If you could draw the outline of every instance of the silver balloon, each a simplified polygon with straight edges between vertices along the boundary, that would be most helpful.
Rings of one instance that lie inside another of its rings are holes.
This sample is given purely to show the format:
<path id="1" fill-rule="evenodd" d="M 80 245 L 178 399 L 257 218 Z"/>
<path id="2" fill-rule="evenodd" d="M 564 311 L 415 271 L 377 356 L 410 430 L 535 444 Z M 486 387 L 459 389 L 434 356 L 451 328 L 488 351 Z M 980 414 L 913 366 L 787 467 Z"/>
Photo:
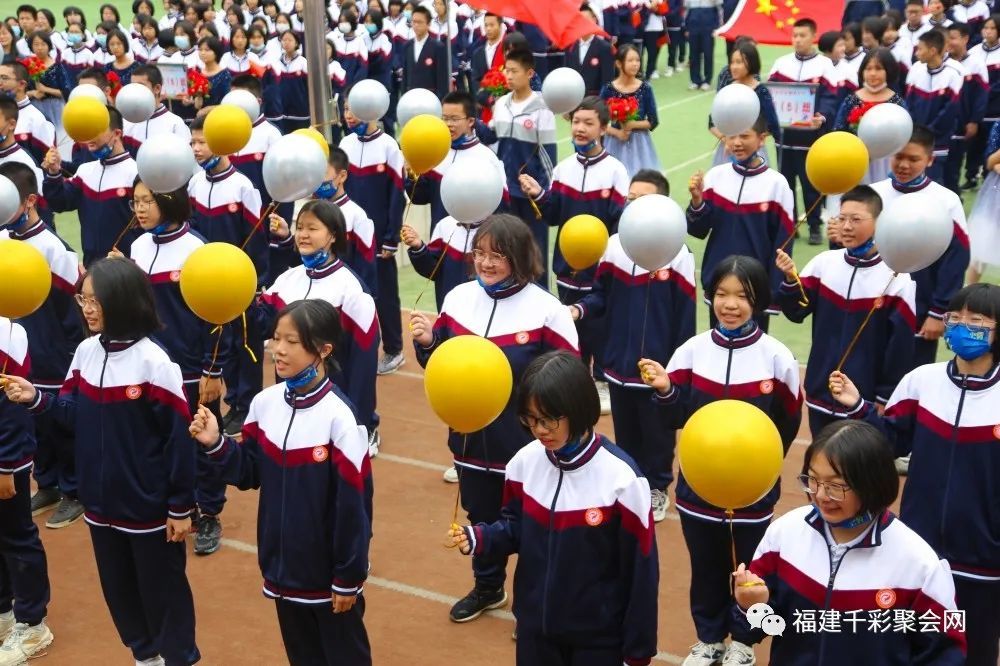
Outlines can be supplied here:
<path id="1" fill-rule="evenodd" d="M 281 137 L 266 153 L 262 165 L 262 175 L 266 189 L 273 199 L 280 202 L 292 202 L 311 195 L 323 181 L 326 173 L 327 161 L 323 152 L 315 141 L 302 135 L 290 134 Z"/>
<path id="2" fill-rule="evenodd" d="M 390 103 L 389 93 L 381 82 L 373 79 L 366 79 L 356 83 L 352 88 L 348 96 L 348 102 L 351 113 L 363 122 L 375 122 L 382 118 L 388 110 Z"/>
<path id="3" fill-rule="evenodd" d="M 13 219 L 20 207 L 20 196 L 18 190 L 11 180 L 3 176 L 0 176 L 0 225 L 5 225 Z"/>
<path id="4" fill-rule="evenodd" d="M 570 67 L 562 67 L 551 71 L 545 78 L 542 85 L 542 96 L 548 107 L 554 114 L 563 114 L 571 112 L 578 107 L 585 94 L 585 83 L 580 73 Z"/>
<path id="5" fill-rule="evenodd" d="M 243 89 L 233 89 L 221 99 L 221 104 L 230 104 L 242 108 L 250 118 L 252 123 L 256 121 L 260 115 L 260 104 L 255 95 L 247 90 Z"/>
<path id="6" fill-rule="evenodd" d="M 881 103 L 870 109 L 862 116 L 858 128 L 857 135 L 863 142 L 868 149 L 870 160 L 876 160 L 891 156 L 900 150 L 909 142 L 913 129 L 913 121 L 908 111 L 899 105 L 890 103 Z"/>
<path id="7" fill-rule="evenodd" d="M 651 272 L 661 269 L 674 259 L 683 246 L 687 231 L 686 215 L 679 205 L 667 196 L 654 194 L 641 197 L 627 204 L 620 218 L 618 229 L 619 237 L 626 255 L 640 267 Z"/>
<path id="8" fill-rule="evenodd" d="M 129 83 L 121 88 L 115 98 L 115 106 L 125 120 L 134 123 L 141 123 L 149 120 L 156 109 L 157 103 L 153 93 L 146 87 L 138 83 Z"/>
<path id="9" fill-rule="evenodd" d="M 189 142 L 174 134 L 162 134 L 151 137 L 142 143 L 138 151 L 136 159 L 138 174 L 144 184 L 156 193 L 170 193 L 184 186 L 198 168 Z"/>
<path id="10" fill-rule="evenodd" d="M 735 82 L 726 86 L 716 94 L 712 104 L 711 117 L 716 127 L 726 136 L 736 135 L 752 128 L 760 115 L 760 101 L 755 91 L 748 86 Z"/>
<path id="11" fill-rule="evenodd" d="M 79 84 L 70 91 L 67 102 L 68 101 L 80 96 L 91 97 L 98 100 L 103 105 L 107 105 L 107 98 L 105 94 L 100 88 L 93 84 Z"/>
<path id="12" fill-rule="evenodd" d="M 442 202 L 447 212 L 458 221 L 464 223 L 478 222 L 495 212 L 502 199 L 504 184 L 499 171 L 491 164 L 485 161 L 476 165 L 467 165 L 460 169 L 449 169 L 441 181 L 440 194 Z"/>
<path id="13" fill-rule="evenodd" d="M 902 196 L 891 202 L 878 218 L 874 240 L 879 253 L 889 268 L 898 273 L 913 273 L 929 266 L 939 259 L 950 245 L 953 235 L 954 224 L 944 203 L 922 193 L 910 193 Z"/>
<path id="14" fill-rule="evenodd" d="M 402 95 L 397 103 L 397 122 L 401 129 L 409 120 L 418 115 L 427 114 L 440 118 L 442 111 L 441 102 L 434 93 L 429 90 L 421 88 L 414 88 Z"/>

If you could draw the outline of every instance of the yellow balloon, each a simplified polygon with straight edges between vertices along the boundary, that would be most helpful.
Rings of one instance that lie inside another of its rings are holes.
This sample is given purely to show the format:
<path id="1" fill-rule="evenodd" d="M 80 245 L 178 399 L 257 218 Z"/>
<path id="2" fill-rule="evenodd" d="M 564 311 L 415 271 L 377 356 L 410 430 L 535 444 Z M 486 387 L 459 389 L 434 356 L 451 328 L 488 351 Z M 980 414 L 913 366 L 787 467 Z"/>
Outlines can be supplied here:
<path id="1" fill-rule="evenodd" d="M 69 136 L 77 142 L 84 142 L 91 141 L 108 129 L 110 120 L 109 112 L 106 106 L 94 98 L 81 95 L 68 101 L 63 109 L 62 116 L 63 127 Z"/>
<path id="2" fill-rule="evenodd" d="M 257 275 L 253 263 L 243 250 L 229 243 L 211 242 L 193 252 L 183 264 L 180 275 L 180 290 L 185 302 L 197 316 L 210 323 L 221 325 L 236 319 L 244 312 L 253 300 L 257 287 Z"/>
<path id="3" fill-rule="evenodd" d="M 408 165 L 414 173 L 421 175 L 436 166 L 446 157 L 451 146 L 451 136 L 447 126 L 440 118 L 427 114 L 423 114 L 415 117 L 406 123 L 401 132 L 399 142 L 400 148 Z"/>
<path id="4" fill-rule="evenodd" d="M 311 127 L 297 129 L 292 133 L 304 136 L 316 142 L 321 148 L 326 158 L 329 159 L 330 146 L 325 136 L 316 129 Z"/>
<path id="5" fill-rule="evenodd" d="M 246 112 L 240 107 L 230 104 L 220 104 L 210 111 L 205 118 L 203 130 L 206 142 L 213 155 L 224 156 L 235 154 L 247 145 L 250 139 L 252 131 L 252 124 Z"/>
<path id="6" fill-rule="evenodd" d="M 843 194 L 859 184 L 867 171 L 869 163 L 869 154 L 863 141 L 853 134 L 843 131 L 835 131 L 820 137 L 809 149 L 806 156 L 806 175 L 814 187 L 822 194 Z"/>
<path id="7" fill-rule="evenodd" d="M 580 214 L 569 219 L 560 230 L 558 240 L 559 248 L 568 265 L 575 270 L 582 270 L 590 267 L 597 263 L 606 250 L 609 237 L 607 227 L 599 218 L 588 214 Z"/>
<path id="8" fill-rule="evenodd" d="M 36 311 L 44 302 L 49 294 L 51 286 L 51 272 L 48 264 L 41 252 L 27 242 L 4 238 L 0 243 L 0 264 L 3 268 L 4 282 L 7 286 L 0 290 L 0 316 L 12 319 L 24 317 Z"/>
<path id="9" fill-rule="evenodd" d="M 695 412 L 686 423 L 681 433 L 677 451 L 682 472 L 687 482 L 697 495 L 712 505 L 725 509 L 736 509 L 748 506 L 762 498 L 774 485 L 779 477 L 783 461 L 783 446 L 777 428 L 764 412 L 752 404 L 737 400 L 721 400 L 706 405 Z"/>
<path id="10" fill-rule="evenodd" d="M 424 385 L 426 395 L 434 413 L 452 429 L 460 433 L 471 433 L 483 429 L 499 416 L 509 401 L 513 385 L 512 371 L 508 360 L 499 347 L 488 339 L 473 335 L 463 335 L 447 340 L 433 352 L 426 366 Z"/>

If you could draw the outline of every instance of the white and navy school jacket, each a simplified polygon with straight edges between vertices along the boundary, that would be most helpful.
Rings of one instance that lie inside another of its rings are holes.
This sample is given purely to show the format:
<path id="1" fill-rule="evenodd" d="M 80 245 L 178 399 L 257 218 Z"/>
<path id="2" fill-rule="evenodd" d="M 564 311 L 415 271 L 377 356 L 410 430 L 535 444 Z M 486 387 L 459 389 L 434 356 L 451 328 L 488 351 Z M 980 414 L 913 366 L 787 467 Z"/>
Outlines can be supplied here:
<path id="1" fill-rule="evenodd" d="M 339 145 L 348 155 L 350 165 L 348 178 L 345 183 L 345 191 L 371 219 L 374 225 L 374 240 L 384 250 L 395 252 L 398 246 L 404 205 L 403 178 L 403 157 L 397 142 L 380 128 L 371 134 L 361 137 L 352 132 L 343 137 Z"/>
<path id="2" fill-rule="evenodd" d="M 60 52 L 60 60 L 68 77 L 68 83 L 71 87 L 76 85 L 80 73 L 87 68 L 94 66 L 95 60 L 93 51 L 92 51 L 84 45 L 79 46 L 81 47 L 66 49 Z"/>
<path id="3" fill-rule="evenodd" d="M 937 159 L 948 155 L 951 138 L 955 133 L 960 111 L 960 95 L 964 79 L 963 73 L 957 68 L 945 62 L 931 71 L 925 63 L 916 62 L 907 74 L 905 101 L 914 123 L 926 126 L 935 134 L 934 154 Z"/>
<path id="4" fill-rule="evenodd" d="M 965 663 L 965 634 L 953 628 L 944 631 L 944 612 L 955 610 L 955 589 L 949 568 L 915 532 L 886 510 L 858 542 L 848 547 L 836 569 L 832 569 L 827 529 L 817 510 L 809 504 L 784 514 L 768 527 L 749 568 L 764 580 L 770 593 L 769 604 L 787 623 L 783 636 L 771 640 L 770 663 L 776 666 L 829 666 L 854 663 L 875 666 L 926 664 L 957 666 Z M 840 631 L 809 631 L 805 623 L 796 624 L 795 618 L 812 616 L 818 628 L 821 610 L 829 617 L 836 610 Z M 913 610 L 915 617 L 910 631 L 892 631 L 895 613 Z M 746 616 L 734 605 L 737 621 L 746 622 Z M 869 623 L 873 614 L 879 617 L 874 630 Z M 764 632 L 755 630 L 761 640 Z"/>
<path id="5" fill-rule="evenodd" d="M 35 160 L 38 165 L 42 164 L 48 149 L 56 145 L 55 128 L 35 106 L 31 104 L 31 99 L 27 98 L 17 102 L 18 114 L 14 132 L 16 140 Z"/>
<path id="6" fill-rule="evenodd" d="M 592 157 L 576 154 L 561 161 L 553 171 L 551 185 L 540 193 L 536 200 L 548 225 L 558 227 L 560 233 L 565 222 L 576 215 L 589 214 L 598 218 L 607 226 L 609 234 L 615 231 L 625 203 L 629 186 L 628 171 L 619 160 L 603 149 L 600 153 Z M 560 249 L 557 235 L 552 264 L 558 286 L 569 290 L 585 292 L 590 290 L 593 281 L 594 269 L 576 271 L 566 263 Z"/>
<path id="7" fill-rule="evenodd" d="M 532 360 L 549 351 L 562 350 L 579 351 L 576 327 L 565 307 L 553 295 L 534 284 L 516 285 L 489 293 L 475 281 L 459 285 L 446 295 L 443 306 L 433 328 L 433 342 L 426 348 L 415 342 L 418 362 L 425 367 L 435 349 L 448 339 L 461 335 L 476 335 L 489 339 L 501 349 L 511 365 L 515 390 L 500 416 L 483 430 L 467 435 L 467 442 L 463 446 L 463 435 L 449 430 L 449 444 L 457 465 L 470 469 L 503 474 L 505 466 L 515 453 L 531 440 L 531 435 L 520 423 L 516 407 L 516 388 L 521 376 Z"/>
<path id="8" fill-rule="evenodd" d="M 604 437 L 592 433 L 584 446 L 567 459 L 545 449 L 537 439 L 518 451 L 507 466 L 500 521 L 465 527 L 473 555 L 517 553 L 514 610 L 521 628 L 562 644 L 622 648 L 622 662 L 631 666 L 647 665 L 656 653 L 657 618 L 658 558 L 648 483 L 627 453 Z"/>
<path id="9" fill-rule="evenodd" d="M 970 35 L 969 46 L 980 43 L 982 39 L 981 34 L 983 23 L 990 17 L 991 11 L 987 3 L 982 0 L 973 0 L 966 5 L 962 0 L 957 0 L 948 11 L 948 15 L 954 23 L 964 23 L 969 26 Z"/>
<path id="10" fill-rule="evenodd" d="M 348 39 L 338 30 L 328 35 L 336 46 L 336 59 L 344 70 L 344 91 L 349 91 L 352 86 L 359 81 L 368 78 L 368 65 L 369 57 L 367 44 L 364 39 L 357 35 Z"/>
<path id="11" fill-rule="evenodd" d="M 508 93 L 496 100 L 493 109 L 493 116 L 489 127 L 495 135 L 498 144 L 497 155 L 503 163 L 507 178 L 507 189 L 512 197 L 525 198 L 518 180 L 521 172 L 535 179 L 545 191 L 550 187 L 552 170 L 557 161 L 555 117 L 546 105 L 540 93 L 534 91 L 526 101 L 518 103 L 513 102 L 513 93 Z"/>
<path id="12" fill-rule="evenodd" d="M 331 378 L 345 393 L 357 411 L 359 421 L 370 428 L 377 424 L 376 407 L 376 380 L 380 334 L 374 301 L 356 275 L 339 258 L 319 269 L 308 269 L 301 265 L 289 269 L 280 275 L 251 308 L 251 313 L 262 331 L 273 331 L 278 312 L 287 305 L 299 300 L 314 299 L 324 300 L 336 308 L 340 316 L 343 337 L 335 347 L 334 356 L 341 372 Z"/>
<path id="13" fill-rule="evenodd" d="M 295 121 L 301 121 L 310 119 L 307 79 L 307 60 L 297 52 L 291 60 L 283 53 L 273 64 L 273 69 L 280 96 L 283 113 L 282 118 Z"/>
<path id="14" fill-rule="evenodd" d="M 115 241 L 132 219 L 129 203 L 137 171 L 136 161 L 126 152 L 102 160 L 87 162 L 80 165 L 75 175 L 66 180 L 61 173 L 53 175 L 46 172 L 43 183 L 43 193 L 51 209 L 56 212 L 78 211 L 81 230 L 81 241 L 84 265 L 89 266 L 92 262 L 105 257 L 114 245 Z M 125 232 L 118 244 L 118 249 L 126 254 L 131 244 L 142 232 L 136 227 Z"/>
<path id="15" fill-rule="evenodd" d="M 604 376 L 611 383 L 632 389 L 647 391 L 652 390 L 640 379 L 637 365 L 641 355 L 666 363 L 680 345 L 695 334 L 695 258 L 685 245 L 670 263 L 651 273 L 635 264 L 626 254 L 617 233 L 609 238 L 607 249 L 598 263 L 591 291 L 574 305 L 580 309 L 581 319 L 603 317 L 605 348 L 599 353 Z"/>
<path id="16" fill-rule="evenodd" d="M 445 296 L 458 285 L 476 279 L 471 257 L 476 232 L 481 223 L 461 223 L 449 215 L 440 221 L 431 232 L 431 239 L 416 249 L 408 248 L 408 256 L 415 271 L 424 278 L 434 280 L 435 298 L 438 312 L 442 309 Z"/>
<path id="17" fill-rule="evenodd" d="M 913 62 L 914 45 L 908 39 L 904 39 L 901 31 L 906 29 L 905 26 L 901 29 L 900 36 L 888 47 L 892 55 L 899 67 L 899 76 L 897 80 L 887 82 L 892 89 L 898 92 L 905 92 L 905 82 Z"/>
<path id="18" fill-rule="evenodd" d="M 984 113 L 984 121 L 990 122 L 1000 119 L 1000 41 L 991 48 L 983 42 L 969 50 L 970 55 L 979 59 L 985 66 L 987 70 L 989 90 L 987 94 L 987 107 Z"/>
<path id="19" fill-rule="evenodd" d="M 253 186 L 260 194 L 262 206 L 271 204 L 272 198 L 266 189 L 262 174 L 262 163 L 267 152 L 281 136 L 281 131 L 261 114 L 253 124 L 250 138 L 247 144 L 236 154 L 229 156 L 230 162 L 235 166 L 237 170 L 248 178 Z"/>
<path id="20" fill-rule="evenodd" d="M 11 474 L 31 469 L 36 444 L 34 424 L 31 416 L 24 407 L 6 399 L 0 400 L 0 474 Z M 0 317 L 0 365 L 6 374 L 28 379 L 31 373 L 31 364 L 27 334 L 22 326 L 4 317 Z"/>
<path id="21" fill-rule="evenodd" d="M 345 193 L 333 198 L 332 202 L 338 205 L 345 218 L 347 250 L 343 258 L 344 262 L 353 270 L 371 295 L 377 294 L 377 272 L 375 262 L 375 231 L 374 224 L 365 211 Z"/>
<path id="22" fill-rule="evenodd" d="M 383 31 L 375 35 L 368 44 L 368 73 L 366 77 L 379 81 L 389 90 L 392 84 L 393 62 L 393 46 L 390 35 Z"/>
<path id="23" fill-rule="evenodd" d="M 982 123 L 985 114 L 989 90 L 988 74 L 985 63 L 979 58 L 967 53 L 964 59 L 960 60 L 947 56 L 945 61 L 959 69 L 963 76 L 963 81 L 959 101 L 960 114 L 956 126 L 956 130 L 953 139 L 964 140 L 966 123 Z"/>
<path id="24" fill-rule="evenodd" d="M 148 64 L 155 63 L 164 53 L 163 49 L 155 39 L 151 44 L 147 42 L 143 38 L 139 37 L 132 40 L 131 49 L 132 54 L 136 60 L 141 64 Z"/>
<path id="25" fill-rule="evenodd" d="M 812 314 L 812 339 L 805 381 L 806 404 L 811 409 L 828 414 L 841 415 L 845 412 L 829 393 L 828 378 L 874 304 L 878 307 L 841 370 L 852 379 L 864 398 L 884 404 L 904 374 L 912 368 L 915 325 L 915 285 L 908 274 L 895 275 L 878 254 L 860 259 L 851 256 L 844 250 L 827 250 L 810 260 L 799 274 L 809 302 L 803 307 L 798 285 L 782 282 L 779 297 L 782 310 L 791 321 L 800 323 Z"/>
<path id="26" fill-rule="evenodd" d="M 33 413 L 51 413 L 56 420 L 75 432 L 79 499 L 85 507 L 85 520 L 93 526 L 108 527 L 131 533 L 146 533 L 165 529 L 166 518 L 186 519 L 194 509 L 196 445 L 188 432 L 191 416 L 183 388 L 180 367 L 169 358 L 166 351 L 150 338 L 123 341 L 111 340 L 95 335 L 83 341 L 76 350 L 66 379 L 58 395 L 41 391 L 30 409 Z"/>
<path id="27" fill-rule="evenodd" d="M 307 394 L 289 392 L 283 382 L 266 388 L 252 400 L 239 444 L 231 438 L 221 438 L 219 445 L 205 453 L 218 468 L 226 482 L 244 490 L 260 488 L 257 526 L 258 559 L 264 580 L 263 595 L 295 603 L 329 605 L 333 594 L 344 596 L 361 594 L 367 574 L 371 521 L 372 477 L 365 429 L 357 423 L 350 408 L 329 379 L 325 379 Z"/>
<path id="28" fill-rule="evenodd" d="M 954 575 L 976 582 L 1000 582 L 1000 526 L 996 511 L 997 488 L 1000 483 L 1000 459 L 997 454 L 1000 437 L 1000 366 L 994 365 L 985 376 L 962 375 L 954 360 L 917 367 L 903 378 L 887 403 L 883 419 L 869 402 L 861 405 L 850 416 L 864 419 L 879 427 L 902 455 L 913 453 L 910 470 L 903 491 L 900 513 L 902 519 L 948 561 Z"/>
<path id="29" fill-rule="evenodd" d="M 36 202 L 37 212 L 50 228 L 55 228 L 53 217 L 53 213 L 49 207 L 43 195 L 44 174 L 30 153 L 15 141 L 12 145 L 5 149 L 0 149 L 0 165 L 10 162 L 19 163 L 29 167 L 35 175 L 38 198 Z"/>
<path id="30" fill-rule="evenodd" d="M 930 266 L 910 275 L 916 286 L 915 297 L 915 316 L 919 327 L 927 316 L 942 319 L 951 299 L 964 284 L 965 273 L 970 261 L 970 249 L 965 212 L 961 199 L 949 189 L 925 177 L 922 182 L 911 186 L 899 184 L 890 178 L 870 185 L 881 197 L 884 207 L 902 196 L 920 197 L 934 205 L 945 205 L 952 220 L 953 226 L 952 238 L 944 254 Z"/>
<path id="31" fill-rule="evenodd" d="M 851 93 L 859 90 L 859 74 L 861 63 L 865 59 L 866 51 L 860 47 L 854 55 L 846 55 L 833 67 L 839 78 L 838 85 L 838 97 L 842 100 Z"/>
<path id="32" fill-rule="evenodd" d="M 785 454 L 795 438 L 801 421 L 801 398 L 798 361 L 781 342 L 765 333 L 751 320 L 738 338 L 728 338 L 714 328 L 687 340 L 673 355 L 666 367 L 671 386 L 667 394 L 653 393 L 654 402 L 666 408 L 675 428 L 679 430 L 698 409 L 717 400 L 734 399 L 752 404 L 767 414 L 779 431 Z M 678 481 L 676 496 L 678 510 L 697 519 L 716 522 L 727 521 L 725 509 L 713 506 L 699 497 L 687 483 L 682 472 Z M 752 505 L 735 511 L 733 521 L 737 523 L 769 522 L 780 493 L 780 479 L 765 496 Z"/>
<path id="33" fill-rule="evenodd" d="M 256 54 L 248 50 L 240 57 L 231 51 L 225 52 L 219 62 L 220 66 L 229 70 L 230 74 L 234 77 L 240 74 L 250 71 L 252 66 L 261 64 L 260 60 Z"/>
<path id="34" fill-rule="evenodd" d="M 768 81 L 811 83 L 817 86 L 814 103 L 814 113 L 818 113 L 826 119 L 821 129 L 792 127 L 784 128 L 781 134 L 780 141 L 776 140 L 776 146 L 783 149 L 807 150 L 823 131 L 831 127 L 836 114 L 839 97 L 838 86 L 839 78 L 831 60 L 818 52 L 804 57 L 793 53 L 780 56 L 774 63 L 768 76 Z"/>
<path id="35" fill-rule="evenodd" d="M 153 137 L 166 134 L 173 134 L 179 136 L 186 142 L 190 143 L 191 133 L 187 125 L 181 117 L 169 111 L 165 105 L 161 104 L 147 121 L 139 123 L 132 123 L 128 121 L 123 121 L 123 142 L 127 150 L 135 157 L 139 149 L 144 142 Z"/>
<path id="36" fill-rule="evenodd" d="M 716 165 L 704 175 L 703 203 L 697 210 L 689 205 L 687 211 L 688 233 L 697 238 L 708 238 L 702 264 L 701 281 L 703 287 L 709 283 L 713 271 L 720 261 L 731 255 L 743 255 L 753 257 L 769 268 L 769 276 L 773 294 L 777 294 L 783 276 L 774 264 L 775 252 L 794 231 L 794 195 L 784 176 L 768 167 L 766 161 L 755 167 L 746 167 L 736 163 Z M 776 315 L 777 307 L 770 312 Z"/>

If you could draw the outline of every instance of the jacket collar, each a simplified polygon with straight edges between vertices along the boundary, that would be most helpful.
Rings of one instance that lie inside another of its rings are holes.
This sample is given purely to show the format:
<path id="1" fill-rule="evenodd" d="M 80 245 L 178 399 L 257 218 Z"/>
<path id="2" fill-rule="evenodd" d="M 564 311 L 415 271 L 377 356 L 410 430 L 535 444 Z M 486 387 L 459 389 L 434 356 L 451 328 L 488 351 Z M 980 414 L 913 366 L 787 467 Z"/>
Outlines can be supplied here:
<path id="1" fill-rule="evenodd" d="M 9 147 L 4 149 L 0 149 L 0 159 L 9 157 L 22 148 L 16 141 Z"/>
<path id="2" fill-rule="evenodd" d="M 758 175 L 767 171 L 769 167 L 766 159 L 762 159 L 759 165 L 755 166 L 746 166 L 738 162 L 731 162 L 732 166 L 735 171 L 742 176 L 747 177 L 752 177 Z"/>
<path id="3" fill-rule="evenodd" d="M 218 182 L 226 179 L 235 173 L 236 171 L 235 167 L 230 163 L 229 167 L 225 169 L 221 172 L 217 174 L 214 174 L 206 172 L 206 176 L 209 182 Z"/>
<path id="4" fill-rule="evenodd" d="M 347 203 L 351 201 L 346 192 L 338 197 L 332 199 L 332 202 L 341 207 Z"/>
<path id="5" fill-rule="evenodd" d="M 153 234 L 153 240 L 155 244 L 166 244 L 185 236 L 190 230 L 190 226 L 188 222 L 183 222 L 177 229 L 161 234 Z"/>
<path id="6" fill-rule="evenodd" d="M 483 289 L 484 293 L 493 300 L 503 300 L 518 293 L 526 287 L 528 283 L 520 283 L 491 293 Z"/>
<path id="7" fill-rule="evenodd" d="M 711 329 L 711 335 L 712 341 L 721 347 L 728 349 L 741 349 L 752 345 L 762 338 L 763 332 L 758 326 L 754 326 L 752 331 L 742 336 L 734 338 L 729 338 L 724 335 L 715 328 Z"/>
<path id="8" fill-rule="evenodd" d="M 988 389 L 1000 383 L 1000 364 L 995 364 L 985 376 L 964 375 L 959 372 L 957 367 L 957 363 L 954 358 L 947 363 L 946 371 L 950 380 L 959 388 L 963 388 L 963 381 L 965 390 L 976 391 Z"/>
<path id="9" fill-rule="evenodd" d="M 130 155 L 126 150 L 120 154 L 109 157 L 100 161 L 103 166 L 111 166 L 122 163 L 128 160 L 132 159 Z"/>
<path id="10" fill-rule="evenodd" d="M 875 519 L 873 528 L 868 530 L 864 539 L 852 548 L 870 548 L 882 545 L 882 534 L 886 528 L 896 518 L 889 510 L 885 510 L 880 516 Z M 825 523 L 818 509 L 814 506 L 810 512 L 805 516 L 805 521 L 820 534 L 824 541 L 826 540 L 825 527 Z"/>
<path id="11" fill-rule="evenodd" d="M 103 334 L 99 336 L 100 343 L 107 353 L 114 353 L 123 351 L 128 349 L 134 345 L 139 341 L 138 339 L 126 340 L 108 340 Z"/>
<path id="12" fill-rule="evenodd" d="M 315 405 L 323 399 L 326 395 L 332 391 L 333 387 L 332 383 L 328 377 L 324 377 L 322 381 L 308 393 L 301 394 L 286 387 L 284 391 L 284 398 L 286 403 L 294 409 L 303 409 L 311 407 Z"/>
<path id="13" fill-rule="evenodd" d="M 150 120 L 160 117 L 166 114 L 168 111 L 167 107 L 161 103 L 159 106 L 150 117 Z"/>
<path id="14" fill-rule="evenodd" d="M 322 267 L 315 269 L 306 269 L 306 274 L 310 279 L 315 280 L 321 279 L 331 275 L 341 268 L 345 264 L 338 258 L 336 258 L 331 262 Z"/>
<path id="15" fill-rule="evenodd" d="M 602 150 L 595 156 L 588 156 L 578 153 L 575 156 L 579 163 L 586 167 L 594 165 L 602 161 L 610 155 L 602 146 Z"/>
<path id="16" fill-rule="evenodd" d="M 796 59 L 803 62 L 811 60 L 815 58 L 820 54 L 818 50 L 806 56 L 802 56 L 796 53 L 794 54 Z"/>
<path id="17" fill-rule="evenodd" d="M 861 258 L 855 258 L 849 254 L 844 249 L 843 254 L 846 263 L 856 268 L 868 268 L 879 264 L 883 261 L 880 255 L 877 253 L 869 257 Z"/>
<path id="18" fill-rule="evenodd" d="M 891 186 L 897 191 L 906 194 L 920 191 L 930 186 L 932 180 L 925 174 L 920 182 L 913 185 L 900 183 L 894 178 L 890 178 Z"/>
<path id="19" fill-rule="evenodd" d="M 590 461 L 601 447 L 601 438 L 595 433 L 591 433 L 589 442 L 580 449 L 572 458 L 565 460 L 559 457 L 552 451 L 546 449 L 546 456 L 552 465 L 565 471 L 570 471 L 578 469 Z"/>
<path id="20" fill-rule="evenodd" d="M 40 218 L 35 224 L 19 232 L 12 229 L 9 230 L 9 237 L 16 240 L 26 240 L 38 235 L 43 232 L 46 226 Z"/>
<path id="21" fill-rule="evenodd" d="M 383 130 L 379 128 L 374 132 L 370 134 L 358 137 L 362 143 L 366 143 L 374 140 L 378 138 L 384 134 Z"/>
<path id="22" fill-rule="evenodd" d="M 453 148 L 453 150 L 460 151 L 467 150 L 476 146 L 480 145 L 479 137 L 473 134 L 472 136 L 467 138 L 463 143 Z"/>

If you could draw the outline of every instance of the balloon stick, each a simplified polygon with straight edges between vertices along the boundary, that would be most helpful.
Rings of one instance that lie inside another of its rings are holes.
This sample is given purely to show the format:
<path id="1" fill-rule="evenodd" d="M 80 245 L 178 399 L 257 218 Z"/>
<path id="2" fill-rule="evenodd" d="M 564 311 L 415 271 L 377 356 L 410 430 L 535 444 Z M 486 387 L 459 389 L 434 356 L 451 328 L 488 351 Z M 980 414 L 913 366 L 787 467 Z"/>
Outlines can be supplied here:
<path id="1" fill-rule="evenodd" d="M 817 208 L 823 197 L 819 196 L 804 214 L 800 216 L 793 228 L 792 232 L 779 248 L 784 251 L 792 241 L 802 223 L 807 220 L 809 215 Z"/>
<path id="2" fill-rule="evenodd" d="M 645 347 L 646 327 L 651 287 L 651 283 L 654 277 L 654 272 L 649 272 L 646 287 L 644 308 L 641 333 L 640 354 L 640 359 L 645 357 L 644 351 Z"/>
<path id="3" fill-rule="evenodd" d="M 450 528 L 454 530 L 459 528 L 459 524 L 457 523 L 461 492 L 460 485 L 460 481 L 462 472 L 460 466 L 455 466 L 456 472 L 459 478 L 459 481 L 456 485 L 456 494 L 453 512 L 452 522 L 451 520 Z M 462 454 L 464 458 L 467 445 L 468 437 L 467 433 L 463 435 Z M 453 548 L 458 545 L 454 543 L 448 543 L 445 548 Z"/>
<path id="4" fill-rule="evenodd" d="M 838 364 L 835 371 L 841 372 L 844 364 L 851 353 L 864 330 L 875 312 L 882 304 L 883 298 L 894 280 L 898 276 L 898 272 L 893 274 L 880 296 L 876 298 L 865 318 L 854 335 Z"/>
<path id="5" fill-rule="evenodd" d="M 274 213 L 280 203 L 276 201 L 272 201 L 265 209 L 260 216 L 258 220 L 246 238 L 240 246 L 240 249 L 244 249 L 254 235 L 260 227 L 264 220 Z"/>
<path id="6" fill-rule="evenodd" d="M 135 223 L 137 219 L 134 213 L 128 222 L 121 231 L 113 244 L 112 249 L 118 251 L 117 245 L 128 231 Z"/>
<path id="7" fill-rule="evenodd" d="M 537 154 L 541 144 L 536 142 L 534 150 L 525 162 L 519 167 L 518 172 L 519 176 L 523 174 L 529 163 Z M 536 219 L 541 219 L 542 215 L 541 211 L 532 197 L 528 197 L 528 200 L 535 214 Z"/>
<path id="8" fill-rule="evenodd" d="M 210 334 L 218 333 L 218 335 L 213 350 L 208 373 L 211 374 L 214 370 L 223 331 L 223 327 L 220 325 L 211 329 Z M 198 404 L 202 404 L 200 400 Z"/>
<path id="9" fill-rule="evenodd" d="M 446 244 L 443 246 L 442 251 L 436 263 L 423 287 L 417 296 L 411 309 L 415 311 L 421 299 L 434 280 L 446 256 L 453 237 L 458 228 L 457 225 L 451 233 Z"/>

